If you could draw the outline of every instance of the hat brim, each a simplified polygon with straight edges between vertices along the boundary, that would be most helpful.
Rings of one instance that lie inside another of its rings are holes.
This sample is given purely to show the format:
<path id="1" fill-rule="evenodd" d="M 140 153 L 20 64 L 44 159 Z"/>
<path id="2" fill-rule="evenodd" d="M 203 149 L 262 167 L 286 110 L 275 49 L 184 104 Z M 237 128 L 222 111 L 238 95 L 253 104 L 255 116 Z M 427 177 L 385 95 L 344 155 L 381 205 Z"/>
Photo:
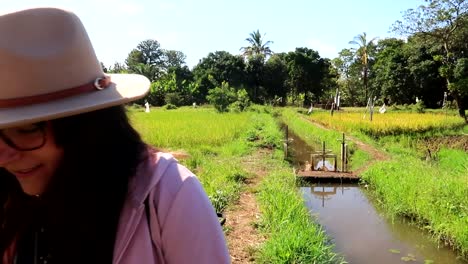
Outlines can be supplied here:
<path id="1" fill-rule="evenodd" d="M 144 97 L 149 90 L 150 82 L 146 77 L 136 74 L 108 74 L 111 78 L 111 85 L 105 89 L 99 91 L 87 93 L 71 97 L 38 104 L 21 107 L 0 109 L 0 129 L 17 126 L 65 117 L 118 105 L 124 104 Z"/>

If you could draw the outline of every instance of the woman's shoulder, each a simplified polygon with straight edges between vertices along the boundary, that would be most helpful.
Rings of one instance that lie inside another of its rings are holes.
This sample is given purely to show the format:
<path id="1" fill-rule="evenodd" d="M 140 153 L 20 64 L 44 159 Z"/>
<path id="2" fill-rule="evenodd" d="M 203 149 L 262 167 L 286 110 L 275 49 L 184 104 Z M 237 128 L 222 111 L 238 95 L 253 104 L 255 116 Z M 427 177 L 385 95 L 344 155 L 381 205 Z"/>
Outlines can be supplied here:
<path id="1" fill-rule="evenodd" d="M 179 190 L 187 179 L 195 178 L 195 175 L 187 168 L 183 165 L 179 163 L 178 159 L 171 153 L 159 151 L 151 151 L 145 161 L 141 163 L 131 181 L 129 190 L 130 194 L 137 203 L 142 203 L 151 191 L 155 191 L 163 194 L 172 196 Z"/>

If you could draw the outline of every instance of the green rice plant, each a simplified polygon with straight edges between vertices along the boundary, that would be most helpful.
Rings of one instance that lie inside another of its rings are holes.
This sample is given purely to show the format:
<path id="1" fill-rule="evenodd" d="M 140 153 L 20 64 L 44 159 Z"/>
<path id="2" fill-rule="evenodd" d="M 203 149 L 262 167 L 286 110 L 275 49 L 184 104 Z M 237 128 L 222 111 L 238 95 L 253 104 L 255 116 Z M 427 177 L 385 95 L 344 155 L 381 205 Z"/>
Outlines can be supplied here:
<path id="1" fill-rule="evenodd" d="M 150 113 L 140 112 L 130 112 L 131 118 L 135 127 L 143 136 L 146 141 L 155 146 L 168 149 L 190 149 L 205 145 L 210 146 L 221 146 L 228 142 L 236 140 L 247 129 L 251 117 L 251 113 L 240 114 L 238 113 L 227 113 L 221 114 L 217 113 L 211 108 L 188 108 L 186 107 L 168 111 L 158 108 L 153 108 Z"/>
<path id="2" fill-rule="evenodd" d="M 276 165 L 274 170 L 262 183 L 258 197 L 260 203 L 262 215 L 261 221 L 259 225 L 262 231 L 266 233 L 269 238 L 259 251 L 256 259 L 257 263 L 344 263 L 343 259 L 334 252 L 332 244 L 328 242 L 328 238 L 322 229 L 318 225 L 314 223 L 308 211 L 304 206 L 302 198 L 297 191 L 295 179 L 295 175 L 291 173 L 289 167 Z"/>
<path id="3" fill-rule="evenodd" d="M 343 259 L 336 255 L 324 232 L 314 223 L 304 205 L 296 187 L 291 169 L 283 160 L 282 152 L 277 149 L 281 144 L 282 134 L 273 116 L 276 113 L 274 109 L 255 106 L 253 111 L 235 114 L 231 113 L 219 114 L 211 108 L 181 108 L 170 111 L 154 107 L 150 113 L 134 110 L 130 111 L 131 120 L 144 139 L 154 146 L 168 150 L 182 150 L 188 153 L 189 157 L 180 161 L 196 174 L 217 212 L 221 212 L 237 199 L 246 179 L 252 176 L 252 172 L 242 166 L 242 159 L 259 148 L 269 148 L 273 153 L 260 160 L 255 159 L 255 165 L 263 168 L 269 172 L 258 194 L 262 209 L 261 230 L 268 239 L 258 253 L 258 263 L 341 263 Z M 275 207 L 274 203 L 281 205 Z"/>
<path id="4" fill-rule="evenodd" d="M 375 164 L 367 171 L 363 173 L 362 177 L 374 191 L 379 200 L 387 211 L 395 215 L 405 216 L 414 220 L 423 228 L 431 232 L 435 238 L 445 241 L 466 256 L 468 255 L 468 198 L 468 174 L 464 165 L 446 161 L 439 163 L 430 163 L 411 156 L 397 155 L 393 160 Z M 441 153 L 442 159 L 457 156 L 451 154 L 452 150 L 445 153 Z M 457 152 L 460 160 L 467 160 L 468 154 Z M 455 174 L 450 168 L 457 170 Z"/>
<path id="5" fill-rule="evenodd" d="M 454 177 L 462 177 L 468 175 L 468 154 L 461 150 L 448 149 L 442 148 L 437 154 L 437 158 L 439 163 L 439 167 L 445 171 L 450 171 Z"/>

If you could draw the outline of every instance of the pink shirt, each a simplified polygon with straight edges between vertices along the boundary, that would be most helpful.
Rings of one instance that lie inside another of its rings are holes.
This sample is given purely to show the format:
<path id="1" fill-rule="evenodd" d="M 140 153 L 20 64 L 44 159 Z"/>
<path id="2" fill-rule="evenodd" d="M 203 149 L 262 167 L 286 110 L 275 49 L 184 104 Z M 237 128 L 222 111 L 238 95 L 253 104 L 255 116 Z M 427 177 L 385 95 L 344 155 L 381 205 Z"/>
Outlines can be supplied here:
<path id="1" fill-rule="evenodd" d="M 178 163 L 170 154 L 158 152 L 146 162 L 140 165 L 138 170 L 129 187 L 129 194 L 125 202 L 119 223 L 114 253 L 113 264 L 146 264 L 175 263 L 179 264 L 188 263 L 214 263 L 218 264 L 231 263 L 223 232 L 213 207 L 197 178 L 186 168 Z M 145 201 L 149 196 L 149 217 L 146 213 Z M 150 219 L 150 224 L 146 219 Z"/>

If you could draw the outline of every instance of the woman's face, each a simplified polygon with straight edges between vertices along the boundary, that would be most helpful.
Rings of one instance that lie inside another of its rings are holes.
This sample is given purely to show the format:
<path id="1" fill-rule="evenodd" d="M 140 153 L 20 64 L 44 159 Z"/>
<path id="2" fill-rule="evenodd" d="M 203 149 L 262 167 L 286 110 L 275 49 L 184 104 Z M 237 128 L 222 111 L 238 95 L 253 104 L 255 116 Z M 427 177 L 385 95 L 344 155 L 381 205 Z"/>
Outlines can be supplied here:
<path id="1" fill-rule="evenodd" d="M 24 192 L 30 195 L 38 195 L 43 193 L 59 165 L 63 155 L 63 149 L 57 146 L 55 142 L 51 124 L 49 121 L 44 123 L 34 124 L 0 130 L 0 166 L 15 176 L 18 180 Z"/>

